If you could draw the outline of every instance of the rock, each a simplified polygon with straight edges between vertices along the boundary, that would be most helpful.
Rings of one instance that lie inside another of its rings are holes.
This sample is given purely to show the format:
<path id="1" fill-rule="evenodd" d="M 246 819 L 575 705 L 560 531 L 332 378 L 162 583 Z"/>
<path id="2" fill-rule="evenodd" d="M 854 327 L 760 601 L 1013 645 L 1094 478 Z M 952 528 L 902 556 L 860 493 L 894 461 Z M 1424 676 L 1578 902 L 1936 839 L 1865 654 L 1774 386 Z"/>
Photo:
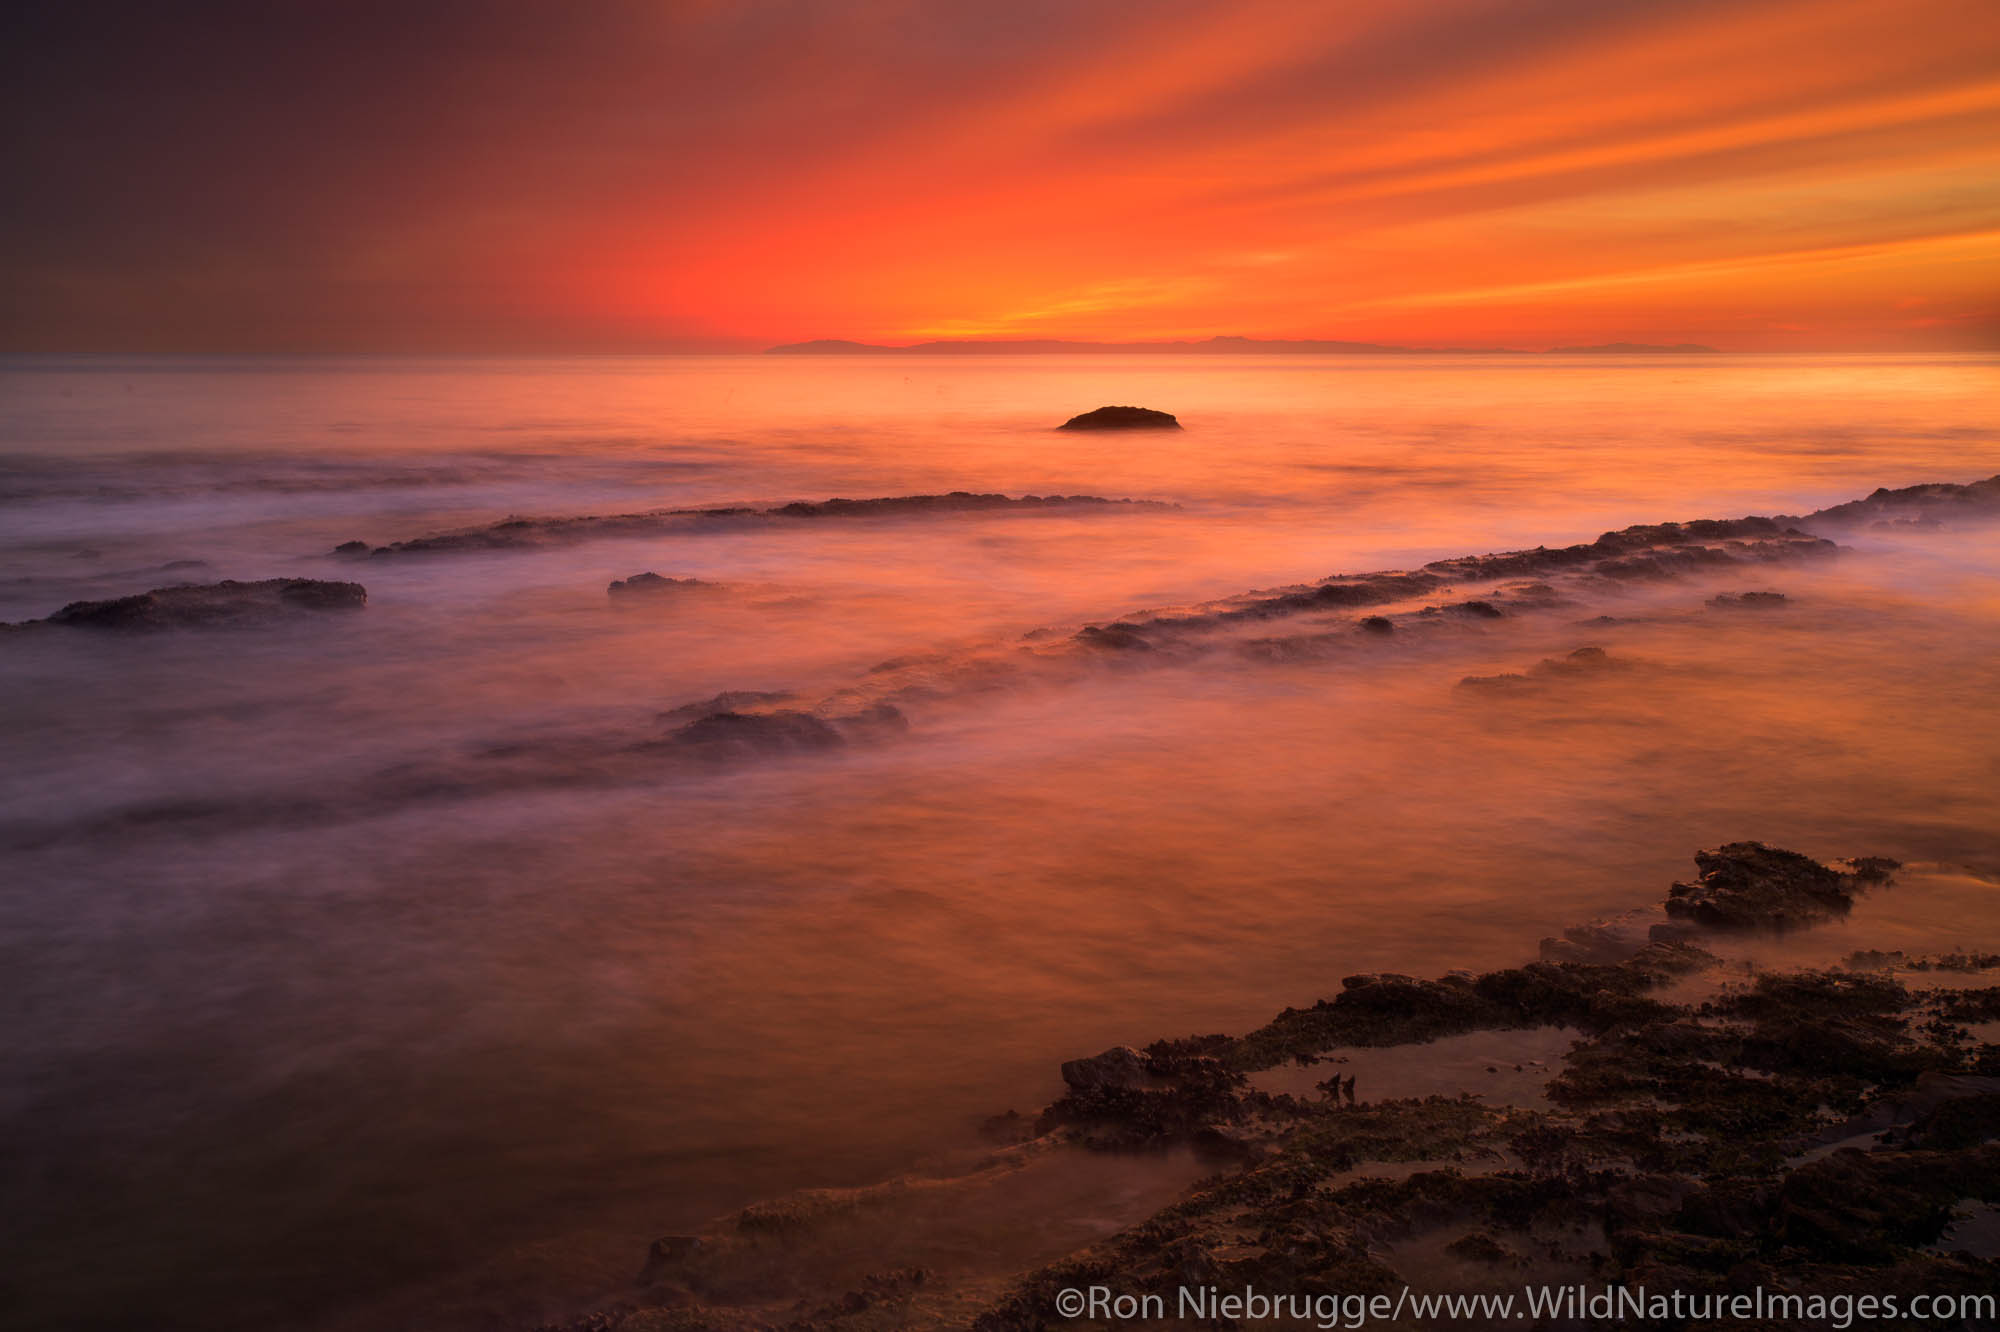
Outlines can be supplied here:
<path id="1" fill-rule="evenodd" d="M 1038 1134 L 1066 1125 L 1078 1130 L 1086 1147 L 1124 1150 L 1200 1140 L 1206 1153 L 1218 1158 L 1240 1156 L 1243 1148 L 1217 1132 L 1219 1126 L 1239 1122 L 1247 1111 L 1239 1093 L 1246 1079 L 1205 1051 L 1212 1042 L 1198 1039 L 1190 1042 L 1159 1042 L 1144 1052 L 1124 1045 L 1060 1066 L 1067 1093 L 1045 1111 L 1035 1126 Z"/>
<path id="2" fill-rule="evenodd" d="M 1120 623 L 1107 626 L 1088 626 L 1074 634 L 1074 640 L 1085 646 L 1104 650 L 1121 652 L 1154 650 L 1154 645 L 1146 640 L 1134 627 Z"/>
<path id="3" fill-rule="evenodd" d="M 1753 842 L 1740 842 L 1697 853 L 1695 860 L 1702 873 L 1696 882 L 1675 882 L 1664 905 L 1668 916 L 1723 930 L 1783 930 L 1844 915 L 1851 909 L 1859 875 L 1841 873 L 1803 855 Z"/>
<path id="4" fill-rule="evenodd" d="M 1886 521 L 1907 527 L 1932 530 L 1952 520 L 1990 520 L 2000 513 L 2000 474 L 1971 484 L 1927 483 L 1894 490 L 1879 488 L 1864 498 L 1823 509 L 1805 517 L 1779 519 L 1810 527 L 1872 525 Z"/>
<path id="5" fill-rule="evenodd" d="M 1459 687 L 1501 693 L 1537 692 L 1553 678 L 1588 675 L 1612 670 L 1626 664 L 1596 646 L 1579 647 L 1561 658 L 1545 658 L 1531 667 L 1527 673 L 1512 672 L 1488 676 L 1466 676 L 1459 681 Z"/>
<path id="6" fill-rule="evenodd" d="M 743 693 L 719 695 L 707 704 L 695 704 L 663 715 L 668 722 L 691 714 L 693 718 L 662 739 L 639 747 L 650 750 L 662 747 L 684 749 L 718 758 L 753 754 L 776 755 L 832 750 L 854 741 L 877 741 L 906 731 L 909 723 L 900 710 L 886 702 L 831 720 L 808 712 L 786 709 L 747 713 L 718 705 L 726 700 L 777 697 Z"/>
<path id="7" fill-rule="evenodd" d="M 1131 1046 L 1117 1046 L 1095 1056 L 1067 1061 L 1061 1065 L 1060 1074 L 1065 1084 L 1074 1091 L 1083 1091 L 1106 1087 L 1141 1088 L 1153 1085 L 1155 1080 L 1149 1070 L 1149 1059 L 1144 1053 Z"/>
<path id="8" fill-rule="evenodd" d="M 906 715 L 892 704 L 878 703 L 860 711 L 835 718 L 834 724 L 844 737 L 853 740 L 871 741 L 885 739 L 908 732 L 909 724 Z"/>
<path id="9" fill-rule="evenodd" d="M 659 720 L 683 723 L 722 712 L 735 712 L 768 704 L 790 701 L 795 695 L 785 691 L 730 690 L 719 693 L 708 700 L 682 705 L 660 714 Z"/>
<path id="10" fill-rule="evenodd" d="M 1752 591 L 1739 594 L 1721 594 L 1709 599 L 1708 604 L 1711 608 L 1755 610 L 1773 609 L 1785 606 L 1789 599 L 1782 593 L 1763 591 Z"/>
<path id="11" fill-rule="evenodd" d="M 626 579 L 614 581 L 608 585 L 607 592 L 612 597 L 656 596 L 700 589 L 713 589 L 715 584 L 698 579 L 665 577 L 650 571 L 631 575 Z"/>
<path id="12" fill-rule="evenodd" d="M 1481 1230 L 1470 1233 L 1446 1245 L 1445 1252 L 1450 1256 L 1462 1261 L 1493 1265 L 1517 1265 L 1522 1261 L 1519 1255 L 1504 1246 L 1488 1231 Z"/>
<path id="13" fill-rule="evenodd" d="M 801 711 L 782 710 L 766 713 L 714 712 L 698 718 L 670 734 L 667 742 L 712 754 L 745 753 L 791 753 L 821 751 L 839 747 L 846 741 L 836 726 L 821 718 Z"/>
<path id="14" fill-rule="evenodd" d="M 1446 605 L 1442 609 L 1445 614 L 1474 619 L 1495 619 L 1504 617 L 1504 612 L 1486 600 L 1471 600 L 1465 602 Z"/>
<path id="15" fill-rule="evenodd" d="M 20 629 L 38 625 L 129 632 L 189 628 L 234 628 L 269 623 L 300 613 L 357 610 L 366 604 L 366 589 L 358 583 L 300 579 L 273 579 L 254 582 L 225 581 L 202 585 L 188 584 L 156 588 L 148 592 L 109 600 L 71 602 L 44 620 L 25 622 Z"/>
<path id="16" fill-rule="evenodd" d="M 1458 687 L 1464 689 L 1497 692 L 1515 692 L 1533 689 L 1536 684 L 1527 675 L 1516 673 L 1503 673 L 1489 676 L 1465 676 L 1458 683 Z"/>
<path id="17" fill-rule="evenodd" d="M 1058 428 L 1069 430 L 1120 429 L 1148 428 L 1159 429 L 1181 429 L 1180 424 L 1173 415 L 1153 409 L 1129 406 L 1105 406 L 1071 418 Z"/>
<path id="18" fill-rule="evenodd" d="M 1539 949 L 1542 960 L 1553 962 L 1583 962 L 1605 965 L 1622 962 L 1638 953 L 1647 941 L 1633 928 L 1622 928 L 1609 922 L 1588 922 L 1567 927 L 1562 937 L 1541 939 Z"/>
<path id="19" fill-rule="evenodd" d="M 371 547 L 365 542 L 358 540 L 351 540 L 334 547 L 329 554 L 333 557 L 346 559 L 361 558 L 367 557 L 371 552 Z"/>
<path id="20" fill-rule="evenodd" d="M 947 493 L 795 502 L 768 508 L 737 506 L 668 509 L 616 514 L 539 517 L 515 516 L 485 527 L 434 534 L 370 548 L 359 542 L 347 542 L 332 553 L 341 558 L 477 553 L 544 548 L 600 539 L 723 532 L 800 520 L 890 518 L 1007 512 L 1037 512 L 1054 509 L 1100 512 L 1165 511 L 1178 507 L 1164 502 L 1081 495 L 1027 495 L 1016 498 L 1004 494 L 955 491 Z"/>
<path id="21" fill-rule="evenodd" d="M 1534 673 L 1544 675 L 1557 675 L 1583 673 L 1607 669 L 1613 665 L 1613 660 L 1603 648 L 1592 646 L 1585 646 L 1573 650 L 1563 658 L 1546 658 L 1531 669 Z"/>
<path id="22" fill-rule="evenodd" d="M 637 1279 L 639 1286 L 651 1285 L 682 1266 L 702 1249 L 703 1241 L 700 1237 L 688 1235 L 671 1235 L 655 1240 L 650 1247 L 645 1263 Z"/>
<path id="23" fill-rule="evenodd" d="M 1392 621 L 1384 616 L 1372 615 L 1363 618 L 1357 622 L 1357 627 L 1360 631 L 1375 635 L 1389 635 L 1395 633 L 1395 627 Z"/>

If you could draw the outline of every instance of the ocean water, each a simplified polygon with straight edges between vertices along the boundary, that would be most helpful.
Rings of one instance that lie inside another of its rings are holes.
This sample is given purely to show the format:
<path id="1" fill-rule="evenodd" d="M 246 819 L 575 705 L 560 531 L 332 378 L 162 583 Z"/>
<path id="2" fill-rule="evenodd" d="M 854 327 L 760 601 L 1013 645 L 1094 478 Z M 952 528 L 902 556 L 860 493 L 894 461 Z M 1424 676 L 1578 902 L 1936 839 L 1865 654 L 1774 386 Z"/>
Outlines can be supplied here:
<path id="1" fill-rule="evenodd" d="M 65 631 L 0 635 L 0 999 L 8 1015 L 0 1104 L 8 1303 L 22 1326 L 291 1327 L 355 1317 L 429 1283 L 577 1287 L 638 1262 L 649 1239 L 792 1187 L 870 1182 L 972 1141 L 980 1117 L 1048 1103 L 1061 1059 L 1173 1033 L 1244 1030 L 1362 970 L 1505 966 L 1569 923 L 1654 902 L 1699 846 L 1752 837 L 1820 855 L 1883 854 L 1957 875 L 1950 903 L 1899 899 L 1903 929 L 1996 942 L 2000 864 L 2000 532 L 1860 530 L 1839 558 L 1584 594 L 1522 613 L 1349 645 L 1352 611 L 1325 617 L 1327 651 L 1262 652 L 1244 636 L 1170 660 L 1061 651 L 1078 627 L 1339 574 L 1588 538 L 1628 523 L 1810 510 L 1888 487 L 2000 472 L 2000 358 L 1963 356 L 1539 358 L 607 358 L 532 361 L 19 359 L 0 363 L 0 621 L 180 581 L 312 576 L 364 582 L 368 608 L 251 629 L 124 636 Z M 744 523 L 509 551 L 336 561 L 327 551 L 530 517 L 956 491 L 1149 499 L 1142 505 Z M 657 764 L 633 747 L 672 731 L 660 714 L 728 690 L 782 691 L 827 716 L 892 698 L 909 729 L 820 752 Z M 1587 645 L 1629 669 L 1515 698 L 1455 686 Z M 1075 435 L 1050 428 L 1079 410 L 1127 401 L 1177 412 L 1185 431 Z M 644 570 L 718 584 L 699 593 L 614 601 L 606 584 Z M 1782 590 L 1781 611 L 1716 611 L 1710 596 Z"/>

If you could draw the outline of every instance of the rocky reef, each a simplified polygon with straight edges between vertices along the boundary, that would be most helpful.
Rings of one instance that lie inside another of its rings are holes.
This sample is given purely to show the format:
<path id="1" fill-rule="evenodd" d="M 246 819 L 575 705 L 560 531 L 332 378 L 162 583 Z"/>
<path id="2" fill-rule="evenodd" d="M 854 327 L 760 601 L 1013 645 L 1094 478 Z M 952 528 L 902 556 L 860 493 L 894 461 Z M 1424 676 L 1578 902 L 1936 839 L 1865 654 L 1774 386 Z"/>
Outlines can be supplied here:
<path id="1" fill-rule="evenodd" d="M 1250 1034 L 1170 1038 L 1063 1063 L 1063 1095 L 1037 1116 L 997 1115 L 987 1129 L 1002 1145 L 957 1173 L 790 1195 L 653 1244 L 630 1290 L 545 1332 L 717 1329 L 951 1327 L 1010 1332 L 1080 1323 L 1066 1293 L 1098 1286 L 1174 1304 L 1184 1286 L 1313 1298 L 1514 1292 L 1532 1284 L 1634 1289 L 1712 1301 L 1755 1289 L 1790 1300 L 1873 1297 L 1971 1299 L 1958 1326 L 1991 1326 L 2000 1250 L 1972 1223 L 2000 1206 L 2000 1048 L 1968 1027 L 2000 1017 L 2000 987 L 1918 990 L 1903 979 L 1945 962 L 1874 954 L 1840 969 L 1742 975 L 1702 946 L 1709 924 L 1695 912 L 1683 938 L 1639 943 L 1616 963 L 1539 962 L 1474 976 L 1352 975 L 1334 999 L 1284 1013 Z M 1178 1160 L 1190 1154 L 1206 1173 L 1103 1238 L 1006 1273 L 970 1260 L 910 1266 L 926 1217 L 999 1209 L 1021 1179 L 1086 1173 L 1092 1160 Z M 1799 924 L 1802 902 L 1825 905 L 1886 883 L 1895 863 L 1874 858 L 1831 865 L 1748 841 L 1698 853 L 1702 891 L 1675 884 L 1666 903 L 1728 899 L 1713 936 Z M 1367 1050 L 1413 1062 L 1468 1032 L 1549 1029 L 1560 1041 L 1528 1070 L 1535 1094 L 1488 1099 L 1473 1085 L 1453 1093 L 1376 1100 L 1358 1073 Z M 1307 1094 L 1291 1072 L 1319 1064 L 1334 1069 Z M 1967 954 L 1950 960 L 1961 971 L 1996 965 L 2000 958 Z M 1710 1320 L 1663 1315 L 1645 1325 L 1712 1326 Z M 1584 1315 L 1543 1325 L 1588 1326 Z"/>
<path id="2" fill-rule="evenodd" d="M 623 514 L 552 517 L 512 517 L 485 527 L 443 533 L 376 545 L 355 539 L 341 544 L 326 554 L 342 560 L 532 550 L 601 539 L 697 534 L 800 521 L 839 519 L 930 517 L 969 513 L 1014 513 L 1052 510 L 1098 512 L 1172 509 L 1173 504 L 1087 495 L 1009 495 L 959 492 L 858 499 L 835 498 L 816 502 L 799 501 L 773 507 L 724 507 L 659 509 Z"/>
<path id="3" fill-rule="evenodd" d="M 366 605 L 366 589 L 358 583 L 307 579 L 271 579 L 252 582 L 227 580 L 210 584 L 177 584 L 115 599 L 71 602 L 44 619 L 3 626 L 12 629 L 61 628 L 123 632 L 140 632 L 179 629 L 241 628 L 267 624 L 305 614 L 357 610 Z"/>
<path id="4" fill-rule="evenodd" d="M 668 767 L 841 754 L 850 745 L 888 741 L 923 721 L 924 709 L 998 690 L 1062 684 L 1102 671 L 1332 661 L 1357 653 L 1397 651 L 1404 642 L 1497 635 L 1535 617 L 1572 616 L 1591 604 L 1691 582 L 1706 601 L 1712 581 L 1830 559 L 1843 548 L 1796 525 L 1813 521 L 1755 517 L 1632 526 L 1577 545 L 1459 557 L 1408 570 L 1347 574 L 1076 626 L 1046 626 L 1011 640 L 883 661 L 846 686 L 813 697 L 765 689 L 723 691 L 727 704 L 688 701 L 663 713 L 670 730 L 660 735 L 643 720 L 555 737 L 501 740 L 448 760 L 425 754 L 392 766 L 359 790 L 248 794 L 225 806 L 200 802 L 136 807 L 71 827 L 0 825 L 0 843 L 28 845 L 142 825 L 217 826 L 344 819 L 420 802 L 492 792 L 651 780 Z M 514 520 L 485 529 L 374 548 L 350 542 L 350 557 L 500 549 L 730 521 L 781 523 L 896 514 L 1145 507 L 1147 502 L 1084 497 L 955 494 L 788 505 L 776 509 L 683 510 L 605 518 Z M 358 584 L 276 579 L 258 584 L 214 584 L 229 594 L 163 588 L 133 603 L 81 603 L 80 616 L 131 624 L 253 622 L 262 612 L 359 605 L 366 595 Z M 1462 678 L 1467 697 L 1537 696 L 1643 667 L 1588 643 L 1520 671 Z M 717 587 L 702 580 L 639 574 L 611 585 L 610 598 L 628 604 Z M 1719 594 L 1716 609 L 1752 610 L 1790 605 L 1778 591 Z M 1980 484 L 1922 490 L 1974 496 L 1949 502 L 1978 509 L 1993 488 Z M 725 711 L 741 718 L 689 726 Z"/>
<path id="5" fill-rule="evenodd" d="M 1741 842 L 1698 853 L 1695 860 L 1701 873 L 1695 881 L 1674 883 L 1663 906 L 1670 918 L 1692 921 L 1709 929 L 1781 931 L 1811 925 L 1849 913 L 1859 887 L 1885 881 L 1896 865 L 1891 861 L 1864 858 L 1841 868 L 1830 867 L 1793 852 L 1772 848 L 1757 842 Z"/>
<path id="6" fill-rule="evenodd" d="M 1072 430 L 1181 429 L 1180 424 L 1174 415 L 1154 409 L 1132 406 L 1105 406 L 1075 416 L 1064 422 L 1058 429 Z"/>
<path id="7" fill-rule="evenodd" d="M 1939 530 L 1961 522 L 1990 522 L 2000 517 L 2000 474 L 1967 484 L 1929 483 L 1895 489 L 1879 488 L 1863 498 L 1822 509 L 1802 518 L 1781 520 L 1812 528 L 1851 528 Z"/>
<path id="8" fill-rule="evenodd" d="M 607 594 L 614 599 L 636 600 L 657 598 L 681 593 L 718 589 L 716 584 L 696 578 L 667 577 L 647 570 L 613 582 L 608 585 Z"/>

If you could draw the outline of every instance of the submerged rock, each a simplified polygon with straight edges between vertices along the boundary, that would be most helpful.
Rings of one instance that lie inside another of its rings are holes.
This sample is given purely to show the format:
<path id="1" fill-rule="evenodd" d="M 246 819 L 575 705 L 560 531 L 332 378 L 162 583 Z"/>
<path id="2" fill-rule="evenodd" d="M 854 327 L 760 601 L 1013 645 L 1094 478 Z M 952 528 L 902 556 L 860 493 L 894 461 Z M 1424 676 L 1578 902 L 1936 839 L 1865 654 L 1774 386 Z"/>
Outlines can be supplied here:
<path id="1" fill-rule="evenodd" d="M 1561 658 L 1543 658 L 1525 673 L 1506 673 L 1488 676 L 1466 676 L 1459 681 L 1459 688 L 1505 692 L 1537 691 L 1554 679 L 1593 675 L 1617 669 L 1628 664 L 1595 646 L 1584 646 L 1573 650 Z"/>
<path id="2" fill-rule="evenodd" d="M 1720 594 L 1709 599 L 1708 606 L 1718 609 L 1735 609 L 1758 610 L 1779 608 L 1788 604 L 1788 598 L 1782 593 L 1766 591 L 1751 591 L 1738 594 Z"/>
<path id="3" fill-rule="evenodd" d="M 13 627 L 51 626 L 128 632 L 189 628 L 202 629 L 244 627 L 273 622 L 300 613 L 354 610 L 366 605 L 366 589 L 358 583 L 302 579 L 272 579 L 253 582 L 227 580 L 212 584 L 167 586 L 123 598 L 72 602 L 42 621 L 29 621 Z"/>
<path id="4" fill-rule="evenodd" d="M 1087 647 L 1116 652 L 1143 652 L 1155 650 L 1153 646 L 1136 627 L 1121 623 L 1115 623 L 1107 626 L 1087 626 L 1074 635 L 1074 641 Z"/>
<path id="5" fill-rule="evenodd" d="M 703 589 L 714 589 L 716 584 L 699 579 L 665 577 L 648 570 L 608 584 L 607 593 L 613 597 L 644 597 Z"/>
<path id="6" fill-rule="evenodd" d="M 739 752 L 768 753 L 806 752 L 836 748 L 846 743 L 844 737 L 830 722 L 806 712 L 781 710 L 765 713 L 721 711 L 704 714 L 675 731 L 668 739 L 674 744 L 716 753 Z"/>
<path id="7" fill-rule="evenodd" d="M 1073 1092 L 1105 1087 L 1139 1088 L 1152 1085 L 1155 1081 L 1146 1055 L 1132 1046 L 1120 1045 L 1095 1056 L 1067 1061 L 1060 1066 L 1061 1079 Z"/>
<path id="8" fill-rule="evenodd" d="M 1175 416 L 1158 410 L 1132 406 L 1105 406 L 1070 418 L 1058 428 L 1068 430 L 1119 429 L 1147 428 L 1158 429 L 1181 429 Z"/>
<path id="9" fill-rule="evenodd" d="M 679 706 L 660 714 L 660 720 L 683 723 L 723 712 L 735 712 L 768 704 L 790 701 L 796 696 L 787 691 L 730 690 L 721 692 L 709 699 Z"/>
<path id="10" fill-rule="evenodd" d="M 1097 512 L 1173 509 L 1177 506 L 1163 502 L 1084 495 L 1011 495 L 957 491 L 948 493 L 795 502 L 768 508 L 737 506 L 648 510 L 634 513 L 551 517 L 512 517 L 486 527 L 442 533 L 371 547 L 360 541 L 344 542 L 327 555 L 344 559 L 530 550 L 591 540 L 719 532 L 803 520 L 947 515 L 956 513 L 1027 512 L 1057 509 Z"/>
<path id="11" fill-rule="evenodd" d="M 908 721 L 900 710 L 885 702 L 832 720 L 808 712 L 786 709 L 763 712 L 720 710 L 706 711 L 646 748 L 663 745 L 718 757 L 804 753 L 838 749 L 849 742 L 878 740 L 908 730 Z M 670 719 L 686 714 L 685 708 L 665 715 Z M 717 700 L 733 697 L 724 693 Z"/>

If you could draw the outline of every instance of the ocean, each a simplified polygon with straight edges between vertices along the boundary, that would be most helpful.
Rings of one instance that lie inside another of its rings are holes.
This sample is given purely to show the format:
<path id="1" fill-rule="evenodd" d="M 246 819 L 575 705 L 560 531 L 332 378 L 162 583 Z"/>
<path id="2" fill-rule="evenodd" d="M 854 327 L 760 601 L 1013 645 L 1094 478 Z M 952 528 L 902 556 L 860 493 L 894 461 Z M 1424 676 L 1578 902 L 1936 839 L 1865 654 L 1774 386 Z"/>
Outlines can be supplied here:
<path id="1" fill-rule="evenodd" d="M 1595 585 L 1501 588 L 1491 616 L 1422 611 L 1484 594 L 1443 587 L 1382 608 L 1395 631 L 1362 635 L 1346 609 L 1123 651 L 1078 630 L 1193 614 L 1220 599 L 1471 554 L 1577 543 L 1634 523 L 1810 512 L 1888 486 L 1973 481 L 2000 471 L 2000 356 L 1158 357 L 618 357 L 528 360 L 15 358 L 0 363 L 0 621 L 181 582 L 310 577 L 363 583 L 366 609 L 213 631 L 0 633 L 0 992 L 10 1019 L 0 1087 L 8 1299 L 22 1328 L 389 1326 L 391 1305 L 446 1327 L 636 1269 L 650 1239 L 788 1189 L 874 1182 L 976 1142 L 983 1117 L 1048 1104 L 1061 1060 L 1165 1034 L 1245 1030 L 1368 969 L 1428 974 L 1517 963 L 1567 925 L 1653 903 L 1701 847 L 1751 837 L 1820 856 L 1887 855 L 1942 875 L 1847 927 L 1854 947 L 1933 946 L 2000 922 L 2000 529 L 1857 526 L 1834 556 Z M 623 534 L 527 525 L 514 545 L 336 557 L 329 552 L 530 519 L 958 492 L 1144 501 L 696 518 Z M 805 715 L 791 739 L 682 752 L 671 742 L 722 692 L 754 691 L 723 710 Z M 1058 432 L 1066 417 L 1109 403 L 1173 411 L 1182 431 Z M 1594 646 L 1624 669 L 1537 685 L 1536 663 Z M 612 597 L 609 584 L 646 571 L 700 585 Z M 1528 688 L 1466 687 L 1464 678 L 1518 675 Z"/>

